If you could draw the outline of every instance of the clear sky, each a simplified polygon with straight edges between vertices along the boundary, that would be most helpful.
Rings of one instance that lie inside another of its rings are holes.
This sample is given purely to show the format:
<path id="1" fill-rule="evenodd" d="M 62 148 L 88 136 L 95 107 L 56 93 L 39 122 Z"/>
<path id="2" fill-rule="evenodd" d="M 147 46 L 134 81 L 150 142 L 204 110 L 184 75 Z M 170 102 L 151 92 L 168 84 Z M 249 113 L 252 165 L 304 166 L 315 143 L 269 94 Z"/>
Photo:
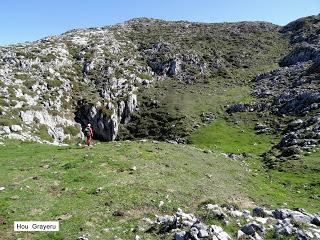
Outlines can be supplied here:
<path id="1" fill-rule="evenodd" d="M 320 0 L 2 0 L 0 3 L 0 45 L 36 40 L 43 37 L 62 33 L 68 30 L 76 28 L 95 27 L 108 25 L 125 21 L 135 17 L 149 17 L 170 20 L 184 20 L 204 22 L 229 22 L 249 20 L 259 20 L 272 22 L 276 24 L 283 25 L 300 17 L 311 15 L 316 15 L 320 13 Z"/>

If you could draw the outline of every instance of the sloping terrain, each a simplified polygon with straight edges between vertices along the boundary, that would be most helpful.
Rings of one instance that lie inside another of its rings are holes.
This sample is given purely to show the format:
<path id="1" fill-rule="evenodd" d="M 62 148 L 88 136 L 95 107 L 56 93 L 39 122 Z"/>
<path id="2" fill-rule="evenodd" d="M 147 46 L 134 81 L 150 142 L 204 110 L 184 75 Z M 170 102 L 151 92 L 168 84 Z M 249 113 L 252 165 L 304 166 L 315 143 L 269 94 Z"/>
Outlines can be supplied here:
<path id="1" fill-rule="evenodd" d="M 320 53 L 319 38 L 320 16 L 313 16 L 296 20 L 283 28 L 281 32 L 290 39 L 292 50 L 280 62 L 281 67 L 270 72 L 262 73 L 258 74 L 254 80 L 252 95 L 256 98 L 256 101 L 248 104 L 237 104 L 230 107 L 228 112 L 251 111 L 260 112 L 264 117 L 269 119 L 270 126 L 263 124 L 257 126 L 258 129 L 266 132 L 272 129 L 279 132 L 283 135 L 278 144 L 269 152 L 264 156 L 266 164 L 271 168 L 277 168 L 281 169 L 290 168 L 294 165 L 290 160 L 296 161 L 300 159 L 302 154 L 306 153 L 309 154 L 318 148 L 320 139 L 320 85 L 319 65 Z"/>
<path id="2" fill-rule="evenodd" d="M 257 72 L 274 68 L 281 56 L 285 54 L 288 48 L 288 43 L 279 32 L 279 27 L 269 23 L 261 22 L 228 23 L 220 24 L 207 24 L 183 22 L 168 22 L 150 19 L 135 19 L 125 23 L 103 28 L 73 30 L 59 36 L 50 37 L 31 43 L 14 45 L 0 48 L 1 111 L 0 122 L 2 126 L 1 134 L 11 138 L 53 141 L 57 143 L 79 137 L 79 129 L 91 121 L 96 139 L 109 140 L 137 137 L 151 137 L 162 140 L 166 139 L 180 141 L 186 141 L 186 136 L 194 126 L 193 121 L 199 122 L 199 114 L 210 109 L 214 105 L 218 108 L 231 100 L 228 95 L 218 101 L 215 97 L 230 90 L 241 97 L 249 92 L 246 84 Z M 129 127 L 125 126 L 130 120 L 132 111 L 138 114 L 133 118 Z M 205 97 L 208 103 L 203 104 Z M 175 129 L 178 124 L 180 129 Z"/>
<path id="3" fill-rule="evenodd" d="M 319 15 L 296 20 L 284 27 L 262 22 L 252 22 L 209 24 L 184 22 L 171 22 L 142 18 L 103 28 L 79 29 L 30 43 L 0 47 L 0 239 L 119 239 L 133 239 L 137 234 L 144 239 L 172 239 L 175 229 L 160 234 L 149 224 L 154 215 L 174 214 L 179 207 L 197 215 L 202 223 L 220 225 L 232 238 L 237 239 L 237 230 L 251 219 L 217 219 L 202 207 L 210 203 L 226 204 L 228 210 L 251 208 L 258 205 L 272 209 L 280 207 L 295 209 L 293 213 L 288 210 L 275 210 L 282 216 L 270 226 L 280 229 L 266 230 L 256 236 L 252 232 L 251 237 L 269 239 L 291 239 L 311 231 L 311 221 L 319 215 L 306 213 L 301 207 L 312 213 L 319 212 L 320 185 L 319 170 Z M 17 219 L 59 219 L 62 224 L 62 232 L 48 234 L 12 233 L 12 222 Z M 81 148 L 82 129 L 89 121 L 93 126 L 95 139 L 93 148 Z M 309 217 L 307 223 L 292 219 L 292 213 Z M 41 144 L 33 142 L 60 144 L 60 147 Z M 104 143 L 113 140 L 120 141 Z"/>
<path id="4" fill-rule="evenodd" d="M 273 208 L 303 208 L 312 212 L 320 212 L 318 198 L 309 198 L 320 194 L 320 188 L 311 184 L 318 175 L 306 175 L 302 178 L 274 173 L 271 180 L 258 160 L 254 158 L 255 153 L 251 150 L 251 157 L 238 155 L 230 156 L 223 154 L 224 151 L 235 151 L 236 141 L 221 137 L 215 138 L 222 143 L 216 143 L 218 150 L 210 151 L 187 145 L 180 145 L 149 141 L 97 143 L 93 148 L 79 147 L 60 147 L 34 143 L 23 143 L 16 141 L 7 141 L 6 146 L 1 146 L 0 167 L 0 239 L 8 240 L 20 238 L 25 239 L 118 239 L 133 239 L 137 234 L 143 239 L 172 239 L 172 232 L 158 234 L 152 230 L 152 223 L 158 215 L 172 214 L 179 208 L 197 215 L 205 223 L 221 226 L 235 240 L 239 226 L 235 220 L 229 219 L 230 224 L 226 224 L 224 219 L 218 218 L 202 208 L 209 203 L 218 203 L 225 206 L 235 206 L 238 210 L 250 209 L 257 205 Z M 12 232 L 12 225 L 15 220 L 60 220 L 61 232 L 49 233 Z M 273 140 L 259 135 L 254 139 L 260 152 L 269 149 Z M 225 131 L 225 136 L 231 136 L 243 126 L 226 132 L 234 127 L 230 125 Z M 268 230 L 265 239 L 274 239 L 273 230 Z M 243 141 L 242 148 L 252 148 L 252 142 Z M 241 139 L 250 138 L 249 128 L 242 134 Z M 241 225 L 246 223 L 242 216 Z M 312 156 L 319 158 L 319 154 Z M 226 141 L 231 143 L 226 146 Z"/>
<path id="5" fill-rule="evenodd" d="M 82 234 L 91 235 L 93 240 L 99 237 L 107 239 L 119 234 L 129 239 L 135 233 L 131 232 L 130 227 L 138 227 L 138 223 L 144 217 L 151 217 L 158 212 L 171 212 L 181 206 L 190 209 L 195 209 L 200 202 L 210 199 L 223 202 L 231 199 L 235 202 L 251 204 L 244 192 L 246 179 L 246 172 L 239 162 L 225 158 L 219 153 L 209 154 L 190 146 L 173 145 L 164 143 L 140 142 L 116 142 L 108 144 L 99 144 L 90 150 L 83 147 L 61 148 L 31 143 L 10 142 L 7 147 L 3 148 L 0 160 L 0 186 L 6 186 L 5 190 L 1 192 L 0 199 L 0 232 L 9 239 L 20 237 L 32 239 L 74 239 Z M 13 221 L 17 219 L 60 219 L 62 226 L 61 232 L 56 234 L 15 234 L 11 232 Z M 102 229 L 115 228 L 108 233 Z M 164 206 L 159 207 L 162 201 Z"/>

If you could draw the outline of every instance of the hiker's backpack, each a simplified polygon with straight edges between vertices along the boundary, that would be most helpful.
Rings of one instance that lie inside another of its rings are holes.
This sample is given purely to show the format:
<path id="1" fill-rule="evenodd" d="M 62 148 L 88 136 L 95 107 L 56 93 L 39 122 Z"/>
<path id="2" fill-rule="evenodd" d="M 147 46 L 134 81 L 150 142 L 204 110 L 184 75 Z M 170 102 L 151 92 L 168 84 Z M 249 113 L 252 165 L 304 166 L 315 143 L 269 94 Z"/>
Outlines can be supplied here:
<path id="1" fill-rule="evenodd" d="M 91 135 L 90 127 L 86 127 L 84 131 L 85 135 L 86 137 L 87 135 L 87 137 Z"/>

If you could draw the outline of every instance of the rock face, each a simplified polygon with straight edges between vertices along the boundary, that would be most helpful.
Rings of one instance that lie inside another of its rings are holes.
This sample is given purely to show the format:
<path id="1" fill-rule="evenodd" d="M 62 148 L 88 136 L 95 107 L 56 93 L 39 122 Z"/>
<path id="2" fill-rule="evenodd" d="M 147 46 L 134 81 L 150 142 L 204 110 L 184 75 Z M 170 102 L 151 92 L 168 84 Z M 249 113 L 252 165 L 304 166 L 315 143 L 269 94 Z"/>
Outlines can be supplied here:
<path id="1" fill-rule="evenodd" d="M 92 125 L 94 136 L 101 140 L 110 141 L 115 140 L 117 135 L 120 123 L 126 124 L 130 119 L 130 114 L 134 111 L 137 106 L 137 99 L 136 95 L 132 94 L 124 101 L 120 101 L 118 105 L 115 105 L 110 102 L 105 106 L 97 107 L 84 101 L 79 101 L 78 103 L 75 120 L 82 125 L 84 129 L 90 122 Z"/>

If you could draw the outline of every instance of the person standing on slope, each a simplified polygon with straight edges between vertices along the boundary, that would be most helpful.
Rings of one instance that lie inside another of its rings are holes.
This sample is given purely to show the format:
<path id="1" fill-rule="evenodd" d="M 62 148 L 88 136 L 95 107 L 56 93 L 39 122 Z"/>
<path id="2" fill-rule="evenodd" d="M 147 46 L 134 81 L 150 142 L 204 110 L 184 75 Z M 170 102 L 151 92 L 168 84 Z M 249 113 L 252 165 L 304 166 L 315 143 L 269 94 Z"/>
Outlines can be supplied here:
<path id="1" fill-rule="evenodd" d="M 90 146 L 92 137 L 93 137 L 93 132 L 90 122 L 85 129 L 84 131 L 85 135 L 87 138 L 87 146 Z"/>

